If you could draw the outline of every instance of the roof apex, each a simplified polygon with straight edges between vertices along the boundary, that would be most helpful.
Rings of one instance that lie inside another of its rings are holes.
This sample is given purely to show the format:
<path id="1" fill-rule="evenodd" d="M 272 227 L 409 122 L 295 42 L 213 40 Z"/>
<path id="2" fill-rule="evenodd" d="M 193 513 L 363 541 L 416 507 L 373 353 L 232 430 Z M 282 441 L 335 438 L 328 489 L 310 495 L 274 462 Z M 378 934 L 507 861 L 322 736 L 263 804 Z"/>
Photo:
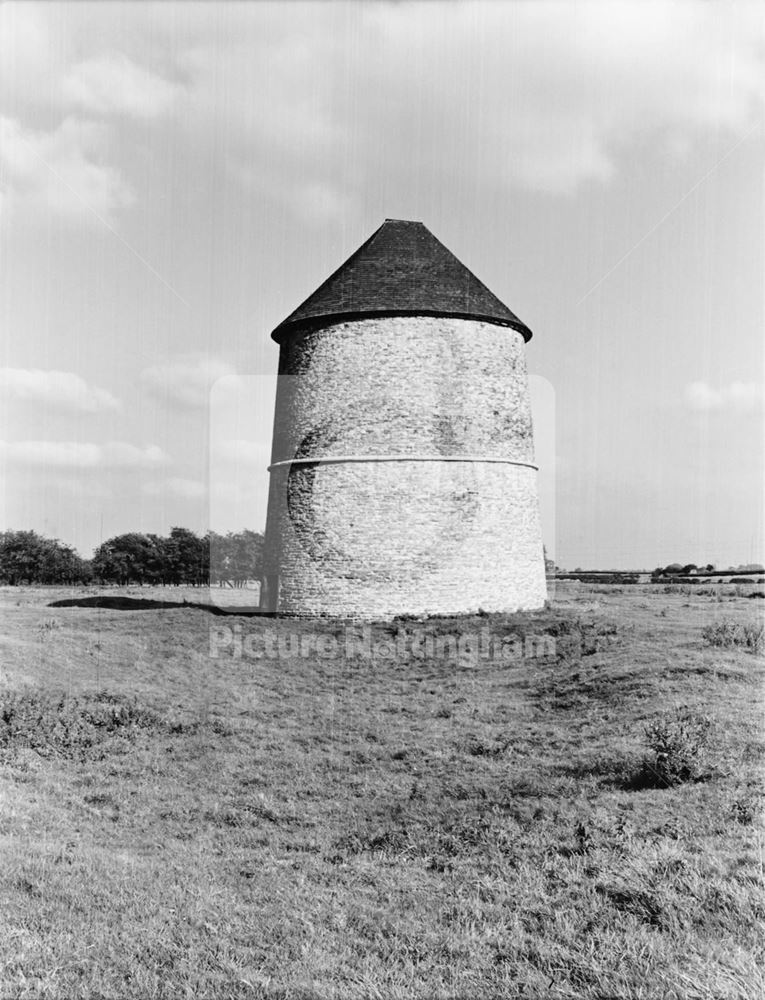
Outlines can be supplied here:
<path id="1" fill-rule="evenodd" d="M 273 339 L 280 341 L 303 326 L 383 315 L 434 315 L 478 320 L 514 328 L 528 341 L 532 332 L 418 220 L 387 219 L 372 235 L 292 313 L 272 331 Z"/>

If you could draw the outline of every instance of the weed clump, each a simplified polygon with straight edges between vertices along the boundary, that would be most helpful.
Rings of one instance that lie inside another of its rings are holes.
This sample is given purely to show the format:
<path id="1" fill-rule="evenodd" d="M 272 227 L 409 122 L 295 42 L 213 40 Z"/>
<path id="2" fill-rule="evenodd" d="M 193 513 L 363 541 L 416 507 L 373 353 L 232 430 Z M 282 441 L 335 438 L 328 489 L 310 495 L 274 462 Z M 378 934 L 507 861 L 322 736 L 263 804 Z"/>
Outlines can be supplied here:
<path id="1" fill-rule="evenodd" d="M 749 788 L 733 798 L 731 802 L 730 811 L 732 817 L 735 822 L 741 825 L 753 825 L 761 813 L 761 794 L 753 789 Z"/>
<path id="2" fill-rule="evenodd" d="M 141 707 L 134 700 L 104 693 L 80 697 L 35 690 L 4 691 L 0 695 L 0 749 L 29 748 L 45 756 L 57 754 L 67 757 L 77 757 L 91 751 L 111 737 L 118 735 L 132 740 L 140 729 L 158 729 L 163 723 L 156 713 Z"/>
<path id="3" fill-rule="evenodd" d="M 701 779 L 709 771 L 715 735 L 713 722 L 708 716 L 682 707 L 674 711 L 664 713 L 645 727 L 645 740 L 652 755 L 643 762 L 642 784 L 655 787 L 666 787 Z"/>
<path id="4" fill-rule="evenodd" d="M 765 650 L 765 625 L 757 623 L 743 623 L 730 619 L 722 619 L 705 627 L 702 631 L 702 637 L 709 645 L 726 648 L 735 647 L 743 648 L 755 654 L 759 654 Z"/>

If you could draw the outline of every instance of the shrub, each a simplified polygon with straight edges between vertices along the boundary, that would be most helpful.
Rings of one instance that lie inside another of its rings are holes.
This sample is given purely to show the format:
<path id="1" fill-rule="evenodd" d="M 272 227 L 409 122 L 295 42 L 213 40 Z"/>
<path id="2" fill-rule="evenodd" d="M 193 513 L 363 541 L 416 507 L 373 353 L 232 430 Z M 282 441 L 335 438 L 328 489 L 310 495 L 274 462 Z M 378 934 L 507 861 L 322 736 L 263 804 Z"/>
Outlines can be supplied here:
<path id="1" fill-rule="evenodd" d="M 161 720 L 153 712 L 139 707 L 134 700 L 104 693 L 78 696 L 33 690 L 5 691 L 0 694 L 0 748 L 11 749 L 26 747 L 44 755 L 54 753 L 69 757 L 89 752 L 110 737 L 120 734 L 131 740 L 139 729 L 161 727 Z"/>
<path id="2" fill-rule="evenodd" d="M 723 619 L 706 626 L 702 631 L 702 637 L 710 645 L 718 647 L 739 647 L 744 648 L 755 654 L 762 652 L 765 647 L 765 625 L 758 623 L 741 623 L 731 619 Z"/>
<path id="3" fill-rule="evenodd" d="M 651 758 L 644 761 L 644 775 L 650 784 L 669 786 L 701 778 L 709 768 L 714 732 L 713 722 L 709 717 L 685 708 L 662 714 L 645 728 L 645 737 L 647 745 L 652 754 Z"/>
<path id="4" fill-rule="evenodd" d="M 710 624 L 706 626 L 702 629 L 702 637 L 709 645 L 721 647 L 728 647 L 737 645 L 738 623 L 729 619 L 723 619 Z"/>

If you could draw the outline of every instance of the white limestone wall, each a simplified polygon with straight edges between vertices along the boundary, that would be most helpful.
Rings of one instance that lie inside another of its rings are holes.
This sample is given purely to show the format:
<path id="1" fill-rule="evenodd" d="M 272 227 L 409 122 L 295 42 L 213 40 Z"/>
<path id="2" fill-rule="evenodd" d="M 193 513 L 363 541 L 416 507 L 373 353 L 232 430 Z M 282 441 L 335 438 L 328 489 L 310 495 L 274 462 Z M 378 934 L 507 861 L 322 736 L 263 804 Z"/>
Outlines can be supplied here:
<path id="1" fill-rule="evenodd" d="M 389 317 L 364 319 L 314 330 L 282 345 L 276 412 L 265 560 L 272 595 L 278 579 L 280 613 L 385 618 L 396 614 L 452 613 L 541 607 L 546 596 L 523 336 L 511 329 L 481 322 L 429 317 Z"/>

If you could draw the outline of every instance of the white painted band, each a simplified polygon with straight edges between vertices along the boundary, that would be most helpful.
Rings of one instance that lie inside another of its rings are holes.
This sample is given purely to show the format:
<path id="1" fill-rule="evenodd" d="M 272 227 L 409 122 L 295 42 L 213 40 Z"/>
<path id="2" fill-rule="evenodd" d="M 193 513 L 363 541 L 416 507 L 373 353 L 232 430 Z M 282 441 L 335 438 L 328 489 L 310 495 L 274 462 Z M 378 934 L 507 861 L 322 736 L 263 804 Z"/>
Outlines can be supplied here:
<path id="1" fill-rule="evenodd" d="M 383 462 L 459 462 L 505 464 L 525 467 L 538 471 L 538 467 L 535 463 L 493 457 L 471 456 L 447 456 L 409 455 L 404 454 L 393 456 L 370 455 L 366 456 L 334 456 L 294 459 L 275 462 L 268 467 L 268 471 L 281 467 L 302 464 L 318 464 L 372 462 L 376 463 Z"/>

